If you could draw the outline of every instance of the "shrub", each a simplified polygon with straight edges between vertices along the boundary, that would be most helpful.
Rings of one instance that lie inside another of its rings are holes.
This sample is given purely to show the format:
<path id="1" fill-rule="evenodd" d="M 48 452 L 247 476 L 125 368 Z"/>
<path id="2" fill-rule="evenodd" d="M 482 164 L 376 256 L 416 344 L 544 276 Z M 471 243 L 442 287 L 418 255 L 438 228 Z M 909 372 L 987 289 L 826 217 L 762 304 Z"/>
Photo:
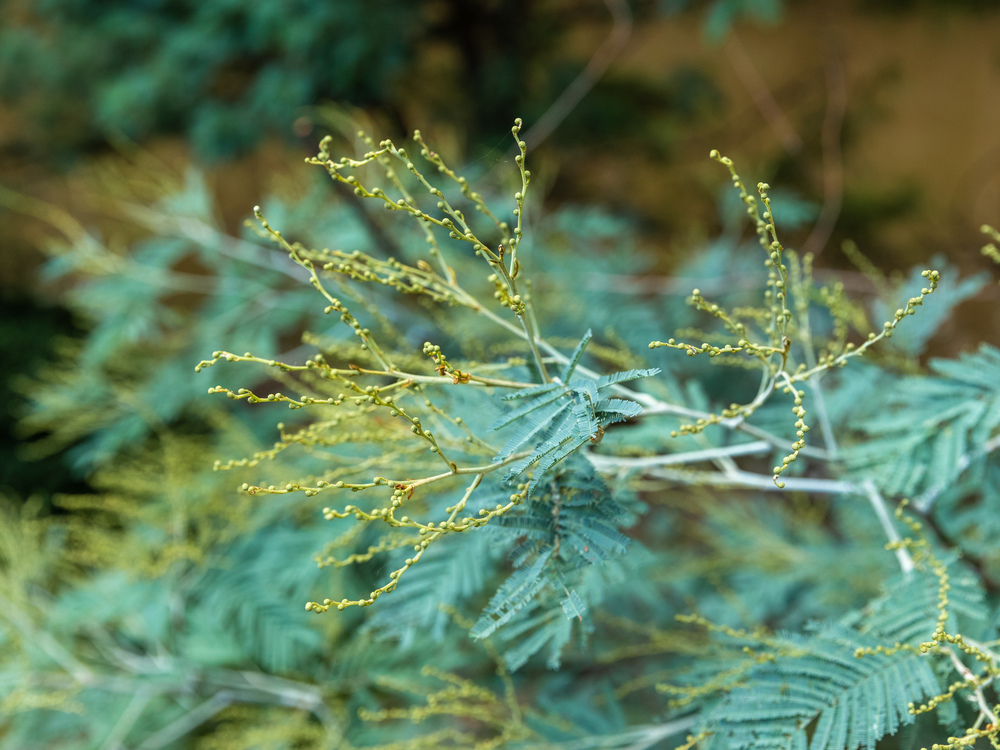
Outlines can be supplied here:
<path id="1" fill-rule="evenodd" d="M 750 194 L 731 161 L 714 150 L 711 157 L 726 167 L 756 234 L 764 277 L 762 301 L 722 305 L 695 288 L 688 302 L 713 328 L 647 343 L 646 358 L 636 355 L 635 333 L 599 360 L 615 366 L 605 374 L 584 366 L 594 334 L 588 329 L 572 349 L 545 340 L 547 286 L 531 284 L 532 262 L 548 248 L 527 242 L 525 208 L 531 178 L 520 139 L 520 181 L 510 218 L 492 208 L 415 133 L 418 156 L 440 180 L 432 182 L 406 150 L 384 140 L 359 158 L 333 158 L 327 138 L 313 162 L 363 198 L 413 221 L 426 243 L 401 245 L 399 257 L 311 248 L 288 239 L 257 210 L 263 232 L 294 259 L 358 343 L 320 342 L 320 353 L 299 364 L 219 351 L 198 367 L 245 360 L 269 366 L 286 393 L 213 387 L 231 399 L 280 403 L 315 415 L 282 433 L 274 447 L 219 468 L 250 465 L 292 449 L 323 449 L 305 475 L 277 485 L 243 485 L 244 492 L 328 498 L 323 517 L 349 527 L 320 557 L 321 567 L 384 561 L 370 590 L 306 603 L 312 613 L 380 603 L 369 627 L 405 639 L 426 628 L 436 631 L 489 595 L 468 635 L 499 650 L 501 674 L 516 671 L 544 649 L 554 670 L 569 651 L 578 670 L 588 654 L 607 660 L 613 631 L 641 627 L 648 652 L 676 652 L 652 669 L 633 665 L 610 677 L 618 690 L 637 681 L 666 693 L 671 721 L 694 728 L 689 743 L 725 747 L 871 747 L 924 713 L 941 709 L 943 726 L 963 726 L 952 746 L 1000 732 L 984 692 L 997 672 L 994 632 L 977 567 L 958 560 L 969 534 L 929 536 L 920 515 L 954 526 L 956 515 L 984 513 L 967 495 L 984 491 L 994 472 L 987 457 L 1000 443 L 1000 351 L 987 345 L 954 361 L 931 360 L 929 372 L 902 377 L 891 366 L 853 365 L 899 332 L 905 337 L 894 353 L 914 356 L 929 336 L 927 320 L 904 333 L 942 280 L 938 269 L 920 272 L 878 329 L 863 330 L 865 315 L 837 283 L 821 286 L 813 280 L 813 261 L 781 246 L 768 184 Z M 739 490 L 795 498 L 813 528 L 790 533 L 819 536 L 804 547 L 780 536 L 796 513 L 762 523 L 768 534 L 753 540 L 729 520 L 729 564 L 717 562 L 728 544 L 711 540 L 700 587 L 681 584 L 699 558 L 685 541 L 671 496 L 687 485 L 704 498 L 701 536 L 754 503 Z M 670 349 L 732 369 L 721 402 L 655 382 L 660 369 L 673 370 Z M 856 538 L 852 524 L 881 528 L 900 570 L 894 578 L 866 555 L 829 566 L 849 546 L 871 544 L 870 530 Z M 329 278 L 335 276 L 409 296 L 402 305 L 356 291 Z M 418 353 L 411 332 L 419 309 L 431 332 Z M 876 569 L 883 589 L 863 604 L 867 587 L 855 582 Z M 569 291 L 602 314 L 610 308 L 578 287 Z M 490 586 L 503 556 L 513 570 L 498 587 Z M 778 546 L 799 563 L 766 561 Z M 953 293 L 951 303 L 981 286 L 975 280 Z M 868 520 L 856 518 L 858 498 L 870 504 Z M 587 265 L 570 247 L 567 262 Z M 763 625 L 796 629 L 775 634 Z"/>
<path id="2" fill-rule="evenodd" d="M 951 748 L 983 736 L 995 741 L 995 594 L 1000 400 L 1000 352 L 986 344 L 953 360 L 921 359 L 932 334 L 955 305 L 984 286 L 983 277 L 960 280 L 943 258 L 897 283 L 878 279 L 884 298 L 862 305 L 837 280 L 818 284 L 812 260 L 781 246 L 782 199 L 763 184 L 751 195 L 730 160 L 718 154 L 756 234 L 750 242 L 711 243 L 671 280 L 653 278 L 626 222 L 595 210 L 565 207 L 539 220 L 521 142 L 514 201 L 502 212 L 416 135 L 416 159 L 390 141 L 362 140 L 363 156 L 335 159 L 328 138 L 313 161 L 355 194 L 330 206 L 319 192 L 262 205 L 256 231 L 237 244 L 212 229 L 209 199 L 194 175 L 149 209 L 129 214 L 160 234 L 114 262 L 110 242 L 75 233 L 54 268 L 85 275 L 75 294 L 94 329 L 84 348 L 27 390 L 36 400 L 33 424 L 65 442 L 79 441 L 81 465 L 94 467 L 95 496 L 60 498 L 63 515 L 46 518 L 36 504 L 5 508 L 2 521 L 3 738 L 20 746 L 326 747 L 341 744 L 392 747 L 759 747 L 870 748 L 887 735 L 906 748 L 930 737 Z M 238 401 L 286 405 L 276 441 L 267 440 L 269 409 L 231 409 L 196 394 L 179 368 L 204 341 L 240 337 L 251 353 L 216 352 L 197 369 L 233 362 L 255 365 L 219 370 L 213 391 Z M 184 306 L 174 300 L 184 257 L 194 252 L 211 272 Z M 302 326 L 307 349 L 277 354 Z M 667 290 L 688 281 L 695 290 L 684 304 Z M 308 314 L 318 295 L 331 324 Z"/>

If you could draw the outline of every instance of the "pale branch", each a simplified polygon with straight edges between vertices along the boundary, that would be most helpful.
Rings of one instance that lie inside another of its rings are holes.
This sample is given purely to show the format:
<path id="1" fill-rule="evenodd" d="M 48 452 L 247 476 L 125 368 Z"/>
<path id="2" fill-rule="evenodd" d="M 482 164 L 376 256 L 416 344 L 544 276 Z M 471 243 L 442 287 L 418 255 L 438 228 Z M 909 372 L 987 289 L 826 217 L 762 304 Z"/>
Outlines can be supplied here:
<path id="1" fill-rule="evenodd" d="M 136 724 L 145 710 L 156 694 L 141 688 L 134 692 L 132 698 L 106 736 L 102 745 L 102 750 L 124 750 L 125 746 L 122 741 Z"/>
<path id="2" fill-rule="evenodd" d="M 893 545 L 902 572 L 907 576 L 911 576 L 915 568 L 914 562 L 907 548 L 901 544 L 901 538 L 890 516 L 883 497 L 877 488 L 873 480 L 867 479 L 862 482 L 860 488 L 869 500 L 889 540 Z"/>
<path id="3" fill-rule="evenodd" d="M 545 750 L 645 750 L 658 744 L 670 737 L 687 731 L 694 727 L 698 717 L 690 716 L 661 724 L 656 724 L 634 727 L 620 734 L 597 736 L 561 743 L 555 743 L 544 746 Z"/>
<path id="4" fill-rule="evenodd" d="M 741 420 L 720 418 L 716 415 L 664 401 L 652 395 L 631 389 L 621 384 L 614 384 L 611 388 L 614 392 L 635 401 L 645 407 L 639 418 L 660 415 L 670 415 L 695 420 L 701 419 L 711 421 L 725 428 L 738 430 L 758 439 L 764 440 L 779 448 L 786 448 L 789 443 L 788 439 L 781 437 Z M 555 360 L 563 364 L 569 364 L 570 359 L 545 340 L 539 340 L 539 346 Z M 807 446 L 800 451 L 804 455 L 824 460 L 830 458 L 825 450 Z M 575 371 L 593 379 L 599 378 L 600 374 L 580 364 Z"/>
<path id="5" fill-rule="evenodd" d="M 119 255 L 108 250 L 104 243 L 92 234 L 72 216 L 58 207 L 0 186 L 0 204 L 25 215 L 37 218 L 63 234 L 73 245 L 73 251 L 84 258 L 96 268 L 109 275 L 122 275 L 147 284 L 177 291 L 209 294 L 217 291 L 217 284 L 214 280 L 201 275 L 140 263 L 127 256 Z M 87 266 L 80 265 L 85 271 Z"/>
<path id="6" fill-rule="evenodd" d="M 617 469 L 619 473 L 642 469 L 672 465 L 701 463 L 729 457 L 764 454 L 774 449 L 768 441 L 756 441 L 754 442 L 721 447 L 652 456 L 632 457 L 624 457 L 601 454 L 591 451 L 585 453 L 588 459 L 598 471 L 609 472 Z"/>
<path id="7" fill-rule="evenodd" d="M 335 368 L 312 360 L 303 365 L 292 365 L 277 359 L 265 358 L 250 354 L 239 355 L 221 350 L 214 353 L 212 360 L 203 360 L 196 367 L 196 371 L 212 366 L 221 360 L 228 362 L 253 362 L 277 368 L 284 372 L 319 372 L 331 380 L 339 380 L 348 385 L 353 385 L 352 381 L 361 375 L 379 376 L 395 378 L 396 382 L 390 385 L 380 386 L 380 391 L 392 387 L 401 387 L 414 383 L 433 385 L 456 385 L 452 376 L 413 373 L 396 368 L 376 370 L 353 366 L 346 368 Z M 467 385 L 519 389 L 533 387 L 534 383 L 470 375 L 469 379 L 461 384 Z"/>
<path id="8" fill-rule="evenodd" d="M 750 95 L 761 114 L 768 123 L 786 151 L 793 156 L 797 156 L 804 150 L 804 143 L 786 116 L 748 54 L 734 30 L 729 32 L 727 42 L 724 46 L 724 50 L 733 68 L 744 87 Z"/>
<path id="9" fill-rule="evenodd" d="M 947 655 L 953 666 L 968 684 L 974 685 L 973 697 L 968 700 L 977 706 L 981 715 L 985 716 L 991 725 L 996 726 L 998 722 L 996 715 L 987 702 L 983 690 L 983 685 L 975 675 L 960 659 L 951 646 L 942 646 L 938 648 Z"/>
<path id="10" fill-rule="evenodd" d="M 841 140 L 848 99 L 844 67 L 831 44 L 824 59 L 824 68 L 827 85 L 827 104 L 821 132 L 823 200 L 822 208 L 809 236 L 803 245 L 801 252 L 819 255 L 826 246 L 842 210 L 844 197 L 844 163 Z"/>
<path id="11" fill-rule="evenodd" d="M 160 235 L 183 237 L 203 247 L 210 248 L 229 258 L 287 276 L 300 283 L 305 279 L 292 260 L 284 253 L 274 252 L 266 246 L 235 237 L 207 223 L 188 216 L 180 217 L 171 216 L 150 208 L 128 202 L 123 208 L 146 228 Z"/>
<path id="12" fill-rule="evenodd" d="M 237 701 L 236 696 L 228 690 L 222 690 L 193 709 L 178 718 L 150 736 L 137 746 L 137 750 L 156 750 L 170 744 L 191 732 Z"/>
<path id="13" fill-rule="evenodd" d="M 871 479 L 859 484 L 832 479 L 788 477 L 784 479 L 785 487 L 775 487 L 772 479 L 750 472 L 732 469 L 714 472 L 669 470 L 664 467 L 700 463 L 725 456 L 758 455 L 771 450 L 771 445 L 763 440 L 753 443 L 695 451 L 637 458 L 609 456 L 589 452 L 587 457 L 599 472 L 621 474 L 634 470 L 647 470 L 649 476 L 666 479 L 684 484 L 768 490 L 808 492 L 817 494 L 862 495 L 868 498 L 890 542 L 894 544 L 896 555 L 903 573 L 909 576 L 916 567 L 907 549 L 898 545 L 901 540 L 885 506 L 885 502 Z"/>
<path id="14" fill-rule="evenodd" d="M 741 470 L 734 472 L 686 471 L 663 468 L 649 470 L 649 476 L 688 485 L 752 489 L 782 492 L 806 492 L 820 494 L 860 494 L 858 486 L 850 482 L 821 478 L 790 477 L 784 480 L 786 486 L 782 488 L 776 487 L 771 476 Z"/>

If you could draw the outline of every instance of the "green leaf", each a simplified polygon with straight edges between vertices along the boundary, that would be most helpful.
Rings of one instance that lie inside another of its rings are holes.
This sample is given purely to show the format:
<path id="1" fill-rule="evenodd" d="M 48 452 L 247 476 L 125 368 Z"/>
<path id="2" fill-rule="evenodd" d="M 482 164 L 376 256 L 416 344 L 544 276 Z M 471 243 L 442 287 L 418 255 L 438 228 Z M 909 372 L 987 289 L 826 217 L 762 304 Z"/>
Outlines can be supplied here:
<path id="1" fill-rule="evenodd" d="M 877 646 L 880 641 L 840 626 L 830 625 L 811 636 L 785 636 L 790 654 L 754 669 L 744 685 L 733 690 L 706 714 L 704 727 L 716 734 L 716 745 L 745 750 L 764 748 L 793 748 L 802 746 L 804 729 L 815 722 L 808 750 L 874 750 L 879 739 L 896 731 L 899 725 L 913 723 L 914 717 L 907 712 L 909 704 L 942 692 L 942 687 L 926 658 L 908 650 L 889 655 L 881 653 L 856 657 L 857 648 Z"/>
<path id="2" fill-rule="evenodd" d="M 544 551 L 529 565 L 517 570 L 502 584 L 470 631 L 470 636 L 475 639 L 487 638 L 499 628 L 508 622 L 540 592 L 547 582 L 541 574 L 554 549 L 549 547 Z"/>
<path id="3" fill-rule="evenodd" d="M 536 464 L 534 475 L 528 485 L 529 496 L 553 466 L 592 440 L 596 440 L 605 427 L 639 415 L 643 409 L 638 403 L 624 399 L 604 397 L 600 392 L 622 382 L 654 375 L 660 371 L 654 368 L 619 372 L 596 379 L 579 379 L 571 386 L 565 383 L 553 383 L 535 386 L 508 396 L 504 400 L 522 400 L 522 404 L 493 423 L 493 430 L 515 425 L 516 430 L 495 458 L 502 460 L 519 451 L 531 449 L 530 455 L 509 466 L 506 474 L 508 482 Z M 582 348 L 590 338 L 588 334 L 582 341 L 572 363 L 574 367 Z"/>
<path id="4" fill-rule="evenodd" d="M 569 363 L 566 368 L 561 381 L 565 384 L 569 384 L 574 371 L 582 355 L 584 350 L 592 338 L 592 330 L 588 329 L 574 351 Z"/>

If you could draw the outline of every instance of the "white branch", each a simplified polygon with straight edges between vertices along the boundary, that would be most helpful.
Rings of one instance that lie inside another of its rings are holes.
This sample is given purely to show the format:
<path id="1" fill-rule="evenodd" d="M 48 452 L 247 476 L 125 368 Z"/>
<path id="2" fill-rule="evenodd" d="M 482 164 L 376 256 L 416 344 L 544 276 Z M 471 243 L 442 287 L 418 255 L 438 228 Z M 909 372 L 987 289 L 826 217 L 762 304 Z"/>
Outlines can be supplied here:
<path id="1" fill-rule="evenodd" d="M 655 745 L 665 739 L 691 729 L 696 724 L 696 717 L 692 716 L 666 723 L 636 727 L 620 734 L 605 736 L 597 736 L 549 746 L 554 750 L 644 750 Z"/>
<path id="2" fill-rule="evenodd" d="M 862 489 L 869 500 L 890 542 L 899 543 L 901 539 L 890 516 L 884 499 L 872 479 L 867 479 L 862 484 Z M 895 552 L 903 573 L 907 576 L 911 575 L 915 566 L 908 550 L 902 547 L 897 547 Z"/>

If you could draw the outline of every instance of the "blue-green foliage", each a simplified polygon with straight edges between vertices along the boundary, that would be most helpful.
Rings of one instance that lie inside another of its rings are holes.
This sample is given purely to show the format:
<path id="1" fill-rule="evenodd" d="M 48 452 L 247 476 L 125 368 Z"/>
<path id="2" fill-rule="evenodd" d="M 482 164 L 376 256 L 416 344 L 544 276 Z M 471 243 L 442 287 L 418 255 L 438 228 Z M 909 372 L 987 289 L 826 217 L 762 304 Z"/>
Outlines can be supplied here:
<path id="1" fill-rule="evenodd" d="M 175 0 L 170 2 L 104 4 L 71 0 L 47 0 L 18 10 L 21 4 L 9 0 L 0 5 L 5 21 L 0 37 L 0 98 L 18 102 L 32 117 L 37 132 L 30 135 L 44 149 L 72 149 L 112 132 L 139 139 L 163 132 L 184 132 L 203 156 L 223 158 L 244 152 L 267 134 L 288 134 L 297 109 L 333 100 L 361 103 L 384 100 L 411 55 L 422 28 L 418 4 L 395 1 L 372 6 L 348 2 L 269 1 L 253 2 Z"/>
<path id="2" fill-rule="evenodd" d="M 991 579 L 995 580 L 1000 571 L 1000 548 L 994 542 L 1000 532 L 1000 465 L 984 456 L 974 460 L 957 482 L 938 494 L 927 497 L 924 504 L 932 506 L 933 515 L 943 534 L 967 556 L 980 562 Z"/>
<path id="3" fill-rule="evenodd" d="M 612 397 L 610 393 L 615 384 L 655 375 L 659 369 L 628 370 L 595 379 L 578 378 L 571 386 L 574 371 L 584 350 L 592 337 L 592 332 L 588 330 L 574 352 L 561 380 L 521 390 L 503 398 L 520 404 L 491 425 L 495 431 L 516 423 L 517 429 L 497 455 L 495 460 L 506 460 L 513 454 L 528 448 L 530 454 L 507 467 L 507 481 L 520 475 L 531 466 L 535 467 L 532 478 L 527 482 L 526 492 L 530 495 L 549 469 L 588 442 L 599 442 L 606 427 L 638 415 L 643 410 L 636 402 Z"/>
<path id="4" fill-rule="evenodd" d="M 1000 350 L 984 343 L 976 353 L 962 355 L 956 360 L 931 360 L 929 367 L 932 374 L 896 380 L 891 386 L 884 380 L 877 384 L 849 424 L 866 438 L 844 454 L 852 471 L 863 476 L 871 476 L 890 494 L 905 495 L 935 494 L 952 485 L 973 461 L 985 460 L 976 454 L 977 448 L 995 434 L 1000 426 Z"/>
<path id="5" fill-rule="evenodd" d="M 421 562 L 407 574 L 406 585 L 395 592 L 396 602 L 392 608 L 376 609 L 368 622 L 368 627 L 380 635 L 396 637 L 403 646 L 413 643 L 419 633 L 430 635 L 433 640 L 440 642 L 448 632 L 450 620 L 447 609 L 466 606 L 470 600 L 476 600 L 496 575 L 500 554 L 486 534 L 464 534 L 450 543 L 432 548 Z"/>
<path id="6" fill-rule="evenodd" d="M 883 736 L 896 734 L 900 727 L 915 721 L 908 708 L 946 690 L 942 677 L 925 656 L 915 649 L 934 627 L 939 603 L 934 577 L 924 574 L 898 577 L 887 584 L 887 591 L 856 613 L 846 616 L 837 624 L 812 624 L 803 634 L 786 633 L 751 644 L 755 651 L 770 652 L 774 656 L 749 669 L 729 694 L 706 712 L 706 727 L 711 730 L 713 747 L 758 748 L 807 748 L 811 750 L 872 749 Z M 950 628 L 978 636 L 987 626 L 983 608 L 983 590 L 974 576 L 953 563 L 950 595 Z M 958 718 L 951 704 L 946 703 L 941 719 L 945 724 Z M 896 644 L 889 652 L 873 652 L 877 647 Z"/>
<path id="7" fill-rule="evenodd" d="M 281 352 L 279 340 L 297 332 L 316 315 L 314 296 L 301 283 L 297 269 L 248 232 L 242 240 L 225 236 L 213 215 L 213 202 L 200 172 L 190 170 L 182 183 L 133 221 L 142 230 L 159 232 L 142 240 L 123 257 L 108 249 L 117 239 L 82 235 L 56 255 L 42 270 L 47 281 L 75 278 L 67 300 L 89 332 L 67 372 L 50 371 L 51 387 L 34 395 L 39 407 L 28 423 L 51 432 L 49 441 L 55 447 L 71 444 L 69 455 L 78 471 L 93 470 L 130 444 L 143 440 L 157 424 L 172 424 L 183 418 L 198 418 L 205 386 L 190 377 L 190 363 L 212 348 L 218 331 L 230 331 L 234 348 L 274 356 Z M 175 271 L 182 260 L 200 262 L 212 270 L 212 276 Z M 194 300 L 177 303 L 178 293 L 194 292 Z M 315 204 L 316 195 L 303 201 L 299 208 Z M 84 412 L 92 415 L 88 421 L 79 419 Z"/>
<path id="8" fill-rule="evenodd" d="M 824 750 L 872 750 L 883 736 L 897 733 L 899 726 L 914 721 L 908 710 L 909 703 L 941 693 L 942 685 L 925 658 L 906 650 L 892 655 L 876 654 L 856 658 L 856 649 L 877 646 L 881 641 L 842 627 L 828 626 L 813 634 L 780 637 L 780 646 L 793 654 L 753 670 L 744 686 L 738 687 L 709 712 L 706 726 L 714 733 L 710 745 L 719 748 L 766 748 Z"/>
<path id="9" fill-rule="evenodd" d="M 872 600 L 856 615 L 849 618 L 861 632 L 881 638 L 885 642 L 899 642 L 915 645 L 927 640 L 929 624 L 934 622 L 940 611 L 938 595 L 934 579 L 926 574 L 896 576 L 886 581 L 884 593 Z M 984 605 L 985 595 L 981 583 L 971 571 L 952 559 L 949 563 L 949 628 L 954 631 L 960 630 L 972 637 L 980 637 L 989 631 L 990 625 Z"/>
<path id="10" fill-rule="evenodd" d="M 728 307 L 759 303 L 760 249 L 728 235 L 700 250 L 672 278 L 655 278 L 626 219 L 572 206 L 533 219 L 543 226 L 519 251 L 544 334 L 555 343 L 545 356 L 551 383 L 540 384 L 522 340 L 481 324 L 472 310 L 322 275 L 402 369 L 432 377 L 420 341 L 439 342 L 458 371 L 508 381 L 503 390 L 460 383 L 410 383 L 391 392 L 406 410 L 418 410 L 449 459 L 464 467 L 509 463 L 482 476 L 467 513 L 512 504 L 484 527 L 444 535 L 373 606 L 322 615 L 303 612 L 302 601 L 368 596 L 428 535 L 349 517 L 325 523 L 320 509 L 345 497 L 366 512 L 387 500 L 376 493 L 405 492 L 404 480 L 444 471 L 439 457 L 384 410 L 347 413 L 347 404 L 283 412 L 283 435 L 330 420 L 334 427 L 312 440 L 212 473 L 212 459 L 252 455 L 276 440 L 274 404 L 209 403 L 191 365 L 219 347 L 304 363 L 318 345 L 331 366 L 372 366 L 372 353 L 357 349 L 353 330 L 319 315 L 325 302 L 305 285 L 303 270 L 251 232 L 236 240 L 215 227 L 209 193 L 196 173 L 148 210 L 145 238 L 118 255 L 80 238 L 49 268 L 53 278 L 73 279 L 70 301 L 92 333 L 65 361 L 27 389 L 35 400 L 34 426 L 77 445 L 79 465 L 98 468 L 95 496 L 60 499 L 62 516 L 42 522 L 26 511 L 0 516 L 0 738 L 12 747 L 326 747 L 424 741 L 426 746 L 628 747 L 682 744 L 684 735 L 704 731 L 698 746 L 719 748 L 870 748 L 914 723 L 907 704 L 940 695 L 956 680 L 953 663 L 941 651 L 924 655 L 912 649 L 933 634 L 941 609 L 941 579 L 924 563 L 903 576 L 865 495 L 710 486 L 703 477 L 735 467 L 769 479 L 773 455 L 737 452 L 759 436 L 711 424 L 702 433 L 668 436 L 685 416 L 642 409 L 652 397 L 695 412 L 717 412 L 735 398 L 752 398 L 761 376 L 723 361 L 650 352 L 645 346 L 674 327 L 710 326 L 682 295 L 695 285 Z M 990 451 L 1000 433 L 1000 352 L 987 345 L 951 360 L 902 360 L 928 343 L 927 334 L 879 359 L 879 348 L 819 381 L 836 446 L 826 445 L 812 383 L 806 394 L 810 445 L 827 458 L 802 455 L 794 479 L 859 483 L 871 478 L 891 509 L 897 492 L 913 492 L 923 536 L 897 523 L 912 557 L 935 549 L 950 578 L 944 628 L 987 645 L 994 641 L 1000 473 Z M 267 219 L 302 243 L 417 263 L 424 239 L 403 233 L 371 236 L 387 215 L 306 190 L 297 200 L 265 200 Z M 212 383 L 307 393 L 320 379 L 263 368 L 212 369 Z M 438 516 L 461 498 L 467 474 L 416 487 L 403 509 Z M 289 477 L 370 482 L 374 473 L 404 485 L 317 498 L 285 489 Z M 493 292 L 474 253 L 443 246 L 449 267 L 484 299 Z M 971 727 L 966 688 L 926 722 L 941 738 Z M 778 394 L 747 423 L 791 435 L 788 402 Z M 712 459 L 649 467 L 626 462 L 714 450 Z M 822 310 L 810 321 L 821 342 L 834 327 Z M 236 493 L 242 481 L 255 482 L 275 495 Z M 678 624 L 675 617 L 698 611 L 704 628 Z M 980 282 L 956 283 L 953 304 Z M 178 305 L 175 292 L 183 284 L 198 289 Z M 328 553 L 337 561 L 319 570 L 311 564 Z M 351 568 L 341 564 L 352 552 L 365 559 Z M 195 260 L 208 274 L 184 274 Z M 598 472 L 599 459 L 622 463 Z"/>
<path id="11" fill-rule="evenodd" d="M 323 636 L 310 626 L 304 614 L 285 605 L 288 600 L 305 597 L 320 582 L 320 571 L 312 565 L 304 545 L 311 536 L 317 547 L 326 534 L 314 526 L 304 528 L 284 524 L 263 529 L 234 541 L 226 551 L 226 564 L 206 572 L 192 589 L 193 611 L 191 616 L 226 637 L 194 640 L 205 631 L 194 629 L 184 651 L 202 648 L 217 649 L 220 645 L 239 644 L 241 654 L 232 662 L 236 664 L 250 660 L 267 672 L 284 673 L 300 668 L 305 661 L 318 658 L 322 651 Z M 211 650 L 207 655 L 197 652 L 197 660 L 216 661 Z M 292 562 L 296 560 L 312 574 L 304 576 Z M 266 589 L 260 589 L 261 581 L 269 581 Z"/>
<path id="12" fill-rule="evenodd" d="M 594 575 L 589 566 L 601 566 L 608 560 L 625 552 L 631 541 L 619 529 L 633 525 L 637 517 L 628 507 L 614 498 L 609 488 L 585 461 L 575 454 L 539 484 L 533 501 L 520 506 L 516 512 L 503 517 L 494 533 L 494 544 L 506 550 L 515 570 L 497 589 L 470 632 L 473 638 L 482 639 L 499 632 L 501 642 L 505 644 L 504 658 L 508 668 L 517 669 L 539 650 L 548 646 L 548 665 L 558 667 L 563 649 L 570 639 L 574 623 L 580 623 L 581 635 L 592 630 L 592 611 L 610 592 L 608 587 L 616 583 L 614 575 L 606 579 Z"/>
<path id="13" fill-rule="evenodd" d="M 535 653 L 547 647 L 549 664 L 558 665 L 575 623 L 581 623 L 581 632 L 591 629 L 592 608 L 600 603 L 620 580 L 610 569 L 603 578 L 586 570 L 590 566 L 602 567 L 609 559 L 625 553 L 631 541 L 621 532 L 637 520 L 633 503 L 620 502 L 587 462 L 575 454 L 549 471 L 532 499 L 501 518 L 489 533 L 467 534 L 431 549 L 393 595 L 394 607 L 375 610 L 367 625 L 382 637 L 392 636 L 405 645 L 413 643 L 419 632 L 441 641 L 448 629 L 449 610 L 483 600 L 483 593 L 498 582 L 505 556 L 515 569 L 497 588 L 469 633 L 476 640 L 499 634 L 505 662 L 510 669 L 520 668 Z M 511 492 L 504 482 L 491 478 L 478 497 L 486 507 L 505 498 Z"/>

